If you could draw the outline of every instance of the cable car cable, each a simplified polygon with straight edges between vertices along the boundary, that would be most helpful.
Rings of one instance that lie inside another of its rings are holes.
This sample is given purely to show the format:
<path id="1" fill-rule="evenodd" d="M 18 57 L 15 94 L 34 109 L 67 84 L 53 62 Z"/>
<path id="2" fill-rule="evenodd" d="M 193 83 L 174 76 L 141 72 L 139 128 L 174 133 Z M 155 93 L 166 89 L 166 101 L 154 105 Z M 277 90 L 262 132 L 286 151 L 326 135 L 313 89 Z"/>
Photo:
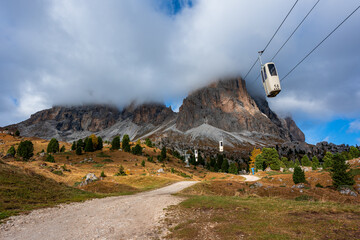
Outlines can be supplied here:
<path id="1" fill-rule="evenodd" d="M 280 25 L 270 40 L 265 47 L 263 51 L 264 53 L 265 51 L 275 36 L 283 24 L 285 22 L 287 18 L 290 14 L 294 8 L 296 4 L 297 4 L 299 0 L 295 0 L 297 1 L 295 2 L 290 10 Z"/>
<path id="2" fill-rule="evenodd" d="M 295 29 L 283 44 L 272 58 L 270 61 L 274 61 L 273 60 L 283 48 L 294 34 L 302 24 L 309 15 L 317 5 L 320 1 L 321 0 L 318 0 L 309 11 L 302 20 L 297 26 Z M 251 83 L 255 82 L 259 79 L 260 75 L 259 73 L 258 75 Z"/>
<path id="3" fill-rule="evenodd" d="M 289 12 L 288 12 L 286 16 L 283 20 L 282 22 L 273 35 L 265 47 L 263 51 L 264 53 L 265 51 L 277 33 L 286 20 L 287 18 L 290 14 L 299 0 L 296 0 L 296 1 L 293 5 Z M 258 57 L 251 67 L 245 76 L 244 79 L 245 80 L 248 75 L 254 67 L 258 61 Z"/>
<path id="4" fill-rule="evenodd" d="M 352 12 L 335 28 L 318 44 L 299 62 L 279 81 L 281 82 L 297 68 L 302 62 L 316 50 L 319 46 L 333 34 L 336 30 L 352 16 L 360 7 L 360 5 Z"/>
<path id="5" fill-rule="evenodd" d="M 310 10 L 298 25 L 288 38 L 283 44 L 280 48 L 272 58 L 270 61 L 274 61 L 273 60 L 283 48 L 294 34 L 302 24 L 309 15 L 317 5 L 320 1 L 321 0 L 318 0 L 313 6 Z"/>

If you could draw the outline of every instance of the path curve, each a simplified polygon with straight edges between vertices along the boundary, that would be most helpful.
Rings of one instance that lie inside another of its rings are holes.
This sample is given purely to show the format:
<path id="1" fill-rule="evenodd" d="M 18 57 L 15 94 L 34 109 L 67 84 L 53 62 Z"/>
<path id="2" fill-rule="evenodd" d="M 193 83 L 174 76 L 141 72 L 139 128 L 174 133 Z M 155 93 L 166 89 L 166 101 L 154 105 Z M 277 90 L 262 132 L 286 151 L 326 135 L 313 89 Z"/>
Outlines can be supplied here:
<path id="1" fill-rule="evenodd" d="M 245 182 L 249 182 L 261 180 L 259 179 L 262 179 L 254 175 L 239 175 L 245 178 Z"/>
<path id="2" fill-rule="evenodd" d="M 151 191 L 129 196 L 108 197 L 108 198 L 90 200 L 82 203 L 63 204 L 53 208 L 40 209 L 33 211 L 28 215 L 23 215 L 11 217 L 10 220 L 0 226 L 0 239 L 5 240 L 9 239 L 13 240 L 22 239 L 34 240 L 49 239 L 79 239 L 147 239 L 157 237 L 156 229 L 159 225 L 159 220 L 164 217 L 164 208 L 177 204 L 183 200 L 179 197 L 171 195 L 196 183 L 195 181 L 182 181 L 166 187 Z"/>

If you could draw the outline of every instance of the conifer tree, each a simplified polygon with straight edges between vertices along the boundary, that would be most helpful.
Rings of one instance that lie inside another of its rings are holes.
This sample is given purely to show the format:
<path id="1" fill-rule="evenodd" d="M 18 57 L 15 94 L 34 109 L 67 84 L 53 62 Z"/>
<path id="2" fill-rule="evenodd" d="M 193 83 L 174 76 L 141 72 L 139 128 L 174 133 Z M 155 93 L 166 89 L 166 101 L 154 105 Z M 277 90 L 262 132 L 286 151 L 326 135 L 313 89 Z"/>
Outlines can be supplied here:
<path id="1" fill-rule="evenodd" d="M 90 138 L 89 137 L 86 141 L 86 143 L 84 151 L 87 152 L 92 152 L 94 151 L 93 142 L 92 144 L 92 139 Z"/>
<path id="2" fill-rule="evenodd" d="M 82 153 L 82 147 L 79 145 L 77 145 L 76 152 L 77 155 L 81 155 Z"/>
<path id="3" fill-rule="evenodd" d="M 229 168 L 229 164 L 227 159 L 224 159 L 222 163 L 222 164 L 221 168 L 222 172 L 228 172 Z"/>
<path id="4" fill-rule="evenodd" d="M 351 186 L 355 184 L 354 178 L 348 170 L 349 170 L 349 166 L 346 162 L 344 158 L 339 154 L 335 154 L 333 158 L 333 163 L 331 168 L 330 168 L 332 180 L 333 180 L 333 186 L 338 187 L 344 185 Z"/>
<path id="5" fill-rule="evenodd" d="M 120 149 L 120 138 L 121 137 L 118 136 L 114 137 L 111 143 L 112 147 L 111 145 L 111 150 L 116 150 Z"/>
<path id="6" fill-rule="evenodd" d="M 126 133 L 123 137 L 122 142 L 122 149 L 126 152 L 130 152 L 131 148 L 130 150 L 130 139 L 128 135 Z"/>
<path id="7" fill-rule="evenodd" d="M 319 161 L 317 157 L 315 155 L 312 159 L 312 170 L 315 170 L 320 167 Z"/>
<path id="8" fill-rule="evenodd" d="M 231 163 L 229 167 L 229 171 L 228 169 L 229 173 L 235 174 L 238 174 L 238 168 L 236 164 L 237 163 Z"/>
<path id="9" fill-rule="evenodd" d="M 16 153 L 16 151 L 14 147 L 15 146 L 12 146 L 8 149 L 7 154 L 9 154 L 13 157 L 15 157 Z"/>
<path id="10" fill-rule="evenodd" d="M 300 166 L 295 166 L 293 174 L 293 182 L 296 184 L 301 183 L 305 183 L 306 179 L 305 181 L 305 174 L 303 170 L 302 170 Z"/>
<path id="11" fill-rule="evenodd" d="M 28 159 L 32 157 L 34 149 L 33 144 L 31 141 L 27 140 L 20 142 L 20 143 L 17 150 L 17 154 L 21 157 L 25 158 L 23 159 Z"/>
<path id="12" fill-rule="evenodd" d="M 76 150 L 76 146 L 77 148 L 76 143 L 75 141 L 74 141 L 71 148 L 72 151 Z"/>
<path id="13" fill-rule="evenodd" d="M 162 161 L 164 161 L 166 159 L 167 155 L 167 150 L 165 146 L 163 146 L 161 151 L 161 155 L 160 156 Z"/>
<path id="14" fill-rule="evenodd" d="M 310 160 L 309 159 L 307 155 L 304 155 L 301 160 L 302 167 L 303 166 L 311 167 L 310 166 L 312 165 Z"/>
<path id="15" fill-rule="evenodd" d="M 353 146 L 351 146 L 349 151 L 349 155 L 350 155 L 352 159 L 355 158 L 359 158 L 360 156 L 360 150 L 357 148 Z"/>
<path id="16" fill-rule="evenodd" d="M 47 153 L 54 153 L 59 152 L 59 143 L 57 139 L 53 138 L 52 138 L 49 143 L 47 147 Z"/>
<path id="17" fill-rule="evenodd" d="M 103 141 L 101 137 L 99 135 L 98 140 L 98 144 L 96 149 L 98 150 L 102 150 L 103 148 Z"/>
<path id="18" fill-rule="evenodd" d="M 327 151 L 323 159 L 324 163 L 323 162 L 323 167 L 324 169 L 328 169 L 332 167 L 333 163 L 333 157 L 334 157 L 332 153 L 328 152 Z"/>

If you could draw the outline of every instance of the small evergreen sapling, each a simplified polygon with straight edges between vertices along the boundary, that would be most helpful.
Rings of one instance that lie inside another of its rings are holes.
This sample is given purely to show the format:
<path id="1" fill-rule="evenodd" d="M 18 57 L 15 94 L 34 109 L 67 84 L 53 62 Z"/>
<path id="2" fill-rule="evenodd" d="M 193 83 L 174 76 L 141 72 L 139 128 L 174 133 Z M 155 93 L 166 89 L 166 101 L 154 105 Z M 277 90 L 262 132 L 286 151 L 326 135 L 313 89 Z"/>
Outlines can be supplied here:
<path id="1" fill-rule="evenodd" d="M 306 182 L 305 175 L 304 171 L 302 170 L 300 166 L 295 166 L 293 176 L 293 182 L 296 184 L 300 183 L 304 183 Z"/>
<path id="2" fill-rule="evenodd" d="M 10 156 L 14 157 L 16 153 L 15 147 L 14 149 L 14 146 L 11 146 L 7 152 L 7 154 L 12 155 Z"/>
<path id="3" fill-rule="evenodd" d="M 17 154 L 24 159 L 29 159 L 34 155 L 33 153 L 34 149 L 33 144 L 31 141 L 27 140 L 20 142 L 20 143 L 17 150 Z"/>

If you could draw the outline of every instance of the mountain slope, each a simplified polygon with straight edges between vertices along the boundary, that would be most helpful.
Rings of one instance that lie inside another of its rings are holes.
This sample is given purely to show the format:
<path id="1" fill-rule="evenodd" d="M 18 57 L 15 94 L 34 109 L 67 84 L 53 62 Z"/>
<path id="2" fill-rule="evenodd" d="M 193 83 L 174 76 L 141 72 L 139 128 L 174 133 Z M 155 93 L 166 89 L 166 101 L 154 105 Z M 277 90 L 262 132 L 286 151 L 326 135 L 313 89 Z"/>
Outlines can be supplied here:
<path id="1" fill-rule="evenodd" d="M 185 99 L 178 113 L 173 112 L 171 108 L 159 103 L 148 103 L 140 105 L 133 103 L 121 111 L 112 106 L 98 105 L 67 107 L 55 107 L 35 113 L 28 120 L 8 127 L 19 129 L 22 136 L 35 136 L 47 139 L 54 137 L 63 140 L 70 141 L 85 137 L 93 133 L 110 140 L 113 136 L 128 134 L 132 140 L 148 138 L 152 138 L 155 142 L 179 149 L 191 148 L 195 146 L 201 149 L 206 149 L 210 150 L 217 146 L 219 140 L 223 139 L 226 146 L 236 151 L 243 148 L 248 150 L 254 146 L 274 145 L 282 142 L 297 141 L 304 142 L 305 138 L 302 132 L 291 118 L 282 119 L 270 109 L 266 100 L 258 98 L 252 98 L 247 91 L 245 81 L 238 79 L 230 79 L 216 82 L 193 92 Z"/>

